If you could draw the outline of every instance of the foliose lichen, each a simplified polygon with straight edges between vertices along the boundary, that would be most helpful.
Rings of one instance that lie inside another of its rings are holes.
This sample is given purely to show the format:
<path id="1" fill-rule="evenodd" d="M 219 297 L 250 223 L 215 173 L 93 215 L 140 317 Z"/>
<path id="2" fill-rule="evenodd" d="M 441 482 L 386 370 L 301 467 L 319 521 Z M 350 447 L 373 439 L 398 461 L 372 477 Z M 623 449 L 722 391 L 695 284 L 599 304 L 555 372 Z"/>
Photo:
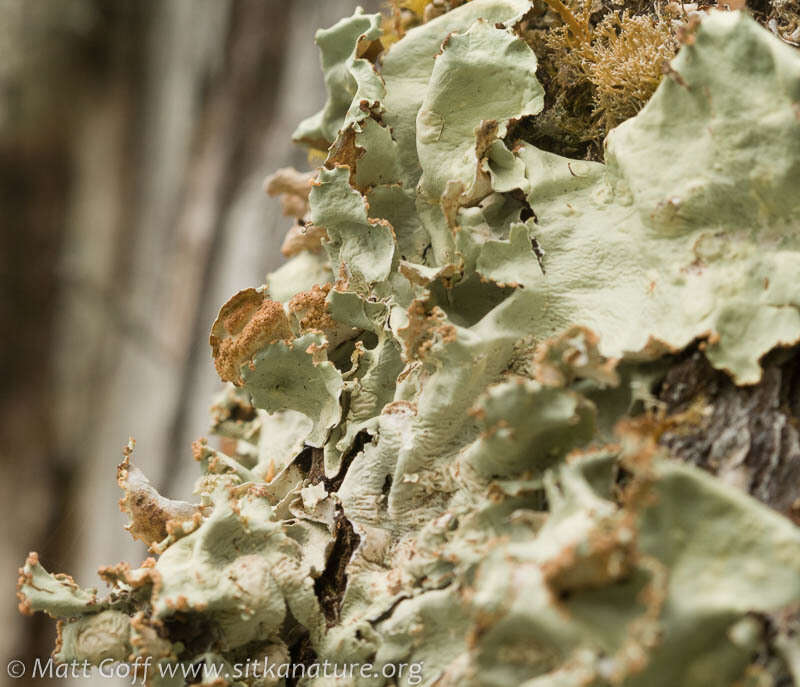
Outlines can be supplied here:
<path id="1" fill-rule="evenodd" d="M 612 127 L 604 143 L 604 162 L 569 159 L 520 138 L 546 106 L 535 50 L 526 36 L 534 8 L 528 0 L 476 0 L 463 4 L 400 3 L 427 21 L 390 22 L 360 12 L 317 34 L 329 97 L 322 111 L 300 124 L 294 138 L 328 154 L 323 165 L 310 176 L 283 170 L 266 184 L 296 219 L 283 248 L 290 259 L 260 287 L 238 293 L 223 307 L 210 335 L 215 365 L 231 387 L 213 408 L 214 430 L 236 448 L 231 456 L 198 441 L 193 452 L 203 469 L 194 505 L 160 497 L 126 456 L 119 476 L 130 528 L 157 555 L 135 570 L 122 564 L 99 571 L 112 590 L 104 598 L 44 569 L 32 553 L 20 573 L 20 607 L 60 619 L 59 660 L 151 657 L 161 665 L 240 662 L 249 659 L 424 665 L 422 680 L 356 675 L 336 685 L 710 686 L 800 684 L 800 530 L 790 519 L 716 476 L 673 459 L 660 438 L 681 436 L 674 416 L 666 420 L 651 389 L 664 374 L 663 357 L 694 345 L 738 387 L 760 382 L 764 354 L 800 341 L 800 56 L 742 12 L 710 11 L 683 33 L 683 43 L 639 113 L 602 109 Z M 610 60 L 626 22 L 643 22 L 624 13 L 602 25 L 603 36 L 581 68 L 600 79 Z M 229 678 L 231 685 L 295 684 L 292 679 Z M 151 685 L 183 684 L 151 671 Z M 308 676 L 297 684 L 335 684 Z"/>

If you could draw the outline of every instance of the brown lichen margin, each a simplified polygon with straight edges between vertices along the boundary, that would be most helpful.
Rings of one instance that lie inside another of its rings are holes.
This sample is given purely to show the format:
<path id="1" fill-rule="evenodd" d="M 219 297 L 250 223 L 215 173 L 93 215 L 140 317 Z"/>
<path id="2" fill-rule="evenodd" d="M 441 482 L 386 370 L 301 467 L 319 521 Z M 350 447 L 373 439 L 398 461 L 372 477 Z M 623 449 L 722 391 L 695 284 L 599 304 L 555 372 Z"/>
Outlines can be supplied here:
<path id="1" fill-rule="evenodd" d="M 281 303 L 270 300 L 264 290 L 249 288 L 238 292 L 223 305 L 212 327 L 209 340 L 216 369 L 222 381 L 231 381 L 238 386 L 242 385 L 241 368 L 257 352 L 270 343 L 290 340 L 292 335 L 287 316 Z"/>
<path id="2" fill-rule="evenodd" d="M 38 552 L 29 552 L 24 564 L 18 570 L 18 577 L 16 587 L 16 595 L 19 601 L 18 605 L 18 609 L 21 614 L 29 616 L 34 615 L 34 611 L 28 598 L 22 590 L 24 586 L 32 584 L 32 574 L 26 570 L 39 564 Z"/>

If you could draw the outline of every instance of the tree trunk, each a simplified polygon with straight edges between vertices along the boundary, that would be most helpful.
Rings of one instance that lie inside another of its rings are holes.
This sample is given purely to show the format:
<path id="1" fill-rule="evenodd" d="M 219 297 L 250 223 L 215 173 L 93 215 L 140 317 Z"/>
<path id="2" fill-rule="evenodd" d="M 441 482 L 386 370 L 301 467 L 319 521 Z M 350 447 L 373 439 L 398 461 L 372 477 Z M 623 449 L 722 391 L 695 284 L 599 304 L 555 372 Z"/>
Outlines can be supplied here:
<path id="1" fill-rule="evenodd" d="M 3 217 L 0 321 L 6 336 L 0 382 L 0 514 L 10 531 L 4 550 L 0 586 L 12 590 L 16 570 L 28 549 L 38 549 L 49 567 L 74 571 L 80 583 L 95 584 L 97 567 L 122 559 L 138 564 L 146 555 L 144 548 L 120 534 L 124 523 L 114 485 L 115 469 L 130 434 L 138 439 L 136 460 L 162 492 L 187 497 L 199 472 L 191 457 L 190 442 L 206 432 L 211 397 L 221 387 L 210 360 L 206 338 L 217 310 L 233 291 L 257 284 L 282 261 L 278 248 L 290 221 L 281 215 L 279 203 L 262 192 L 263 177 L 281 165 L 307 166 L 304 152 L 289 142 L 295 123 L 320 107 L 325 95 L 312 33 L 354 10 L 355 0 L 199 0 L 29 3 L 24 0 L 0 1 L 0 213 Z M 27 660 L 49 655 L 55 632 L 46 618 L 21 618 L 9 593 L 0 604 L 0 654 Z"/>

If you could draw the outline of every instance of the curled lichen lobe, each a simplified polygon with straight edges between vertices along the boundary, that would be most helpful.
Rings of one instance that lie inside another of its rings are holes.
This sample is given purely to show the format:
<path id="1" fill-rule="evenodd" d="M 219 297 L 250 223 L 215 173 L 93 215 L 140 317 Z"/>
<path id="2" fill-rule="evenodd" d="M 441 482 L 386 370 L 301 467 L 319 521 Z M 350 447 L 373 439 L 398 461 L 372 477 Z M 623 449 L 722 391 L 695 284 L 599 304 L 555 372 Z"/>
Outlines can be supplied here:
<path id="1" fill-rule="evenodd" d="M 170 523 L 191 520 L 199 511 L 198 507 L 186 502 L 169 499 L 160 495 L 141 470 L 132 463 L 133 441 L 131 441 L 124 451 L 124 459 L 117 469 L 118 484 L 125 494 L 119 501 L 120 510 L 129 516 L 130 521 L 126 528 L 134 538 L 140 540 L 149 546 L 153 546 L 168 536 Z"/>
<path id="2" fill-rule="evenodd" d="M 214 363 L 218 373 L 223 380 L 241 384 L 241 366 L 252 359 L 253 355 L 270 343 L 291 339 L 292 335 L 287 316 L 282 304 L 269 299 L 265 292 L 253 288 L 249 288 L 235 294 L 222 308 L 211 329 L 210 342 Z"/>

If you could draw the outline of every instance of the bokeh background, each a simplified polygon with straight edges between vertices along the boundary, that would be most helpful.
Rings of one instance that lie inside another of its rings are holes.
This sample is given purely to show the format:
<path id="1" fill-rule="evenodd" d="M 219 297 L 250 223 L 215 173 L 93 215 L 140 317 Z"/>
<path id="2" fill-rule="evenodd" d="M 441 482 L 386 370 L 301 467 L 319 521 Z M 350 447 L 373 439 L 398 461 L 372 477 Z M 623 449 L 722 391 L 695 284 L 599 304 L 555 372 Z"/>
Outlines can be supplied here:
<path id="1" fill-rule="evenodd" d="M 190 442 L 207 433 L 209 402 L 221 387 L 212 366 L 206 337 L 219 306 L 238 289 L 259 284 L 282 260 L 278 247 L 290 221 L 281 216 L 278 200 L 265 196 L 261 186 L 265 175 L 284 165 L 309 168 L 305 152 L 289 141 L 296 122 L 322 107 L 324 90 L 313 33 L 353 11 L 356 0 L 0 0 L 0 525 L 4 542 L 0 554 L 0 653 L 4 682 L 6 661 L 48 656 L 56 636 L 53 620 L 20 616 L 14 591 L 17 570 L 29 550 L 36 550 L 47 569 L 70 572 L 81 585 L 96 586 L 98 566 L 124 560 L 137 565 L 147 553 L 124 532 L 115 471 L 129 435 L 137 440 L 135 460 L 165 495 L 187 498 L 200 469 L 191 458 Z M 117 681 L 97 677 L 58 684 L 117 686 Z M 42 684 L 42 680 L 9 680 L 18 686 Z M 368 10 L 378 9 L 378 1 L 360 3 Z"/>

